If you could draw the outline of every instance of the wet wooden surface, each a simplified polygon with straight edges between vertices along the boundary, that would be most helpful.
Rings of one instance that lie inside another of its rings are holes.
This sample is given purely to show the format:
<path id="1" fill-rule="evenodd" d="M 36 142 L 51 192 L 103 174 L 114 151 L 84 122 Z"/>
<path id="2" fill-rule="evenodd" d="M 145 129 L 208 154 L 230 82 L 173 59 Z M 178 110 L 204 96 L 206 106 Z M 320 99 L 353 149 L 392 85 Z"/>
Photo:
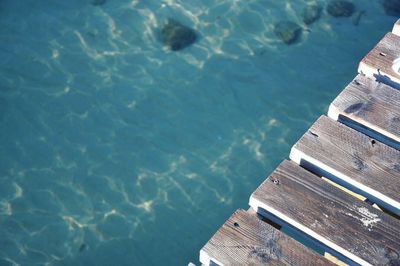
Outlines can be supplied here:
<path id="1" fill-rule="evenodd" d="M 292 226 L 334 250 L 355 263 L 367 265 L 400 265 L 400 221 L 376 209 L 364 202 L 360 201 L 302 168 L 293 162 L 284 161 L 274 172 L 251 196 L 250 205 L 261 213 L 270 214 L 282 222 Z"/>
<path id="2" fill-rule="evenodd" d="M 334 265 L 322 256 L 310 250 L 298 242 L 266 223 L 257 218 L 256 214 L 241 210 L 237 210 L 225 223 L 201 250 L 201 264 L 210 265 L 210 260 L 220 265 L 318 265 Z"/>
<path id="3" fill-rule="evenodd" d="M 340 120 L 347 125 L 354 128 L 391 146 L 400 149 L 400 91 L 382 83 L 377 82 L 374 80 L 361 75 L 358 75 L 339 95 L 330 105 L 328 115 L 333 119 Z"/>
<path id="4" fill-rule="evenodd" d="M 293 147 L 290 156 L 292 160 L 319 175 L 324 176 L 353 191 L 360 194 L 397 214 L 400 214 L 400 151 L 397 150 L 325 116 L 321 116 L 304 135 Z"/>

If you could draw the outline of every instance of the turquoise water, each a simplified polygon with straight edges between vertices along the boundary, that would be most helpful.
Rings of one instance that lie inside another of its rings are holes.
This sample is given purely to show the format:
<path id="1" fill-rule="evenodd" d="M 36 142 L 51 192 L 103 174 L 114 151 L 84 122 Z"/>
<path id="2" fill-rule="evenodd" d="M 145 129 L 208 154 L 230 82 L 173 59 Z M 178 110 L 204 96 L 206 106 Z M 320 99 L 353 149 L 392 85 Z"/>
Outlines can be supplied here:
<path id="1" fill-rule="evenodd" d="M 355 75 L 358 62 L 393 25 L 396 19 L 385 14 L 379 1 L 354 0 L 358 11 L 366 11 L 357 27 L 351 18 L 333 18 L 324 13 L 316 23 L 306 27 L 298 16 L 306 1 L 260 0 L 147 1 L 133 0 L 107 1 L 101 5 L 94 5 L 88 0 L 1 0 L 0 5 L 0 126 L 0 265 L 186 265 L 189 261 L 198 262 L 198 251 L 235 209 L 246 208 L 251 193 L 289 152 L 291 146 L 319 115 L 326 112 L 329 103 Z M 177 52 L 168 51 L 159 40 L 159 29 L 169 18 L 173 18 L 196 30 L 200 37 L 194 45 Z M 291 19 L 304 27 L 302 38 L 294 45 L 284 45 L 273 34 L 273 24 L 282 19 Z"/>

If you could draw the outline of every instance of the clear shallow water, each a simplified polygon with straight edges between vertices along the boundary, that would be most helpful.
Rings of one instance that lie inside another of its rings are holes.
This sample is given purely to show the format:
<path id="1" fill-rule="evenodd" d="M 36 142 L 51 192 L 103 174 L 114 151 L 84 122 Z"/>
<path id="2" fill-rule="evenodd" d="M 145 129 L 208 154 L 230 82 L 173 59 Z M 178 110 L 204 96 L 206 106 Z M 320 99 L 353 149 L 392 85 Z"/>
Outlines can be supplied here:
<path id="1" fill-rule="evenodd" d="M 393 25 L 395 18 L 385 15 L 379 1 L 363 0 L 354 1 L 359 10 L 367 10 L 358 26 L 353 25 L 351 18 L 337 19 L 325 15 L 305 31 L 300 42 L 291 46 L 283 45 L 273 34 L 273 23 L 284 18 L 300 22 L 298 14 L 305 1 L 215 1 L 108 1 L 102 6 L 92 6 L 89 1 L 1 0 L 0 5 L 0 126 L 0 265 L 184 265 L 190 261 L 197 262 L 199 249 L 236 208 L 246 208 L 251 193 L 288 153 L 293 144 L 317 117 L 326 111 L 329 103 L 355 75 L 358 62 Z M 158 40 L 159 28 L 170 16 L 195 29 L 202 36 L 195 45 L 176 53 L 167 51 Z"/>

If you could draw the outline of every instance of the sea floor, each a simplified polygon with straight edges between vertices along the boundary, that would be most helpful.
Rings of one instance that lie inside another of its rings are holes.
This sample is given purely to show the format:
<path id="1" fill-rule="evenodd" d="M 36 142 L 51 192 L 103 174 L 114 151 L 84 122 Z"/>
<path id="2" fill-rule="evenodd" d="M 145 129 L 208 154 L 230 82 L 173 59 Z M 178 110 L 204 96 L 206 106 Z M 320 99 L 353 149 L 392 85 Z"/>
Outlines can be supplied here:
<path id="1" fill-rule="evenodd" d="M 0 265 L 186 265 L 190 261 L 197 263 L 199 250 L 236 208 L 246 208 L 250 194 L 288 154 L 291 147 L 316 118 L 327 111 L 328 105 L 356 74 L 358 62 L 392 27 L 396 17 L 386 15 L 379 0 L 353 0 L 357 10 L 352 17 L 335 18 L 323 11 L 319 20 L 307 26 L 301 20 L 302 8 L 312 1 L 250 0 L 193 0 L 189 1 L 121 0 L 117 1 L 85 0 L 56 1 L 52 0 L 1 0 L 0 8 Z M 198 37 L 196 43 L 178 51 L 171 51 L 162 43 L 161 28 L 171 18 L 195 30 Z M 290 45 L 283 43 L 274 32 L 274 25 L 281 20 L 292 20 L 303 30 L 300 39 Z"/>

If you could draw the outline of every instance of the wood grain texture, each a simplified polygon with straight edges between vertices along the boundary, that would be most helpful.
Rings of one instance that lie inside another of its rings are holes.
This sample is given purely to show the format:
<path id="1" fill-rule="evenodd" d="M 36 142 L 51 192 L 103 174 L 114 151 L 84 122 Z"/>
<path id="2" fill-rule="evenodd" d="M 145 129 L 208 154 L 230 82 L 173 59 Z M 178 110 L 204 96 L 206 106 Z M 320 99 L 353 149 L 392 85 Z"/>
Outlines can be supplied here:
<path id="1" fill-rule="evenodd" d="M 219 265 L 317 265 L 335 265 L 323 257 L 308 249 L 298 242 L 292 239 L 266 223 L 257 218 L 256 214 L 247 212 L 243 210 L 237 210 L 216 233 L 200 251 L 200 262 L 206 265 L 210 265 L 210 261 Z"/>
<path id="2" fill-rule="evenodd" d="M 382 212 L 342 191 L 302 168 L 293 162 L 284 161 L 274 172 L 253 194 L 250 199 L 250 205 L 257 210 L 272 214 L 342 255 L 350 260 L 350 264 L 373 265 L 400 265 L 400 221 Z"/>
<path id="3" fill-rule="evenodd" d="M 399 36 L 400 36 L 400 18 L 394 25 L 392 32 L 393 33 Z"/>
<path id="4" fill-rule="evenodd" d="M 390 147 L 325 116 L 321 116 L 313 125 L 293 147 L 291 151 L 290 158 L 297 163 L 303 166 L 318 175 L 326 177 L 343 186 L 363 196 L 397 214 L 400 214 L 400 151 Z"/>
<path id="5" fill-rule="evenodd" d="M 358 75 L 339 95 L 331 104 L 328 112 L 328 116 L 335 120 L 339 120 L 351 127 L 355 128 L 360 125 L 357 130 L 378 139 L 383 142 L 400 150 L 400 91 L 382 83 L 377 82 L 374 80 L 361 75 Z M 351 122 L 355 122 L 354 126 Z M 344 117 L 349 119 L 342 119 Z"/>
<path id="6" fill-rule="evenodd" d="M 387 33 L 384 37 L 362 60 L 359 65 L 358 71 L 363 74 L 369 77 L 374 78 L 378 80 L 396 88 L 400 88 L 400 79 L 399 68 L 396 68 L 396 71 L 394 70 L 393 65 L 395 61 L 400 58 L 400 36 L 396 35 L 392 33 Z"/>

